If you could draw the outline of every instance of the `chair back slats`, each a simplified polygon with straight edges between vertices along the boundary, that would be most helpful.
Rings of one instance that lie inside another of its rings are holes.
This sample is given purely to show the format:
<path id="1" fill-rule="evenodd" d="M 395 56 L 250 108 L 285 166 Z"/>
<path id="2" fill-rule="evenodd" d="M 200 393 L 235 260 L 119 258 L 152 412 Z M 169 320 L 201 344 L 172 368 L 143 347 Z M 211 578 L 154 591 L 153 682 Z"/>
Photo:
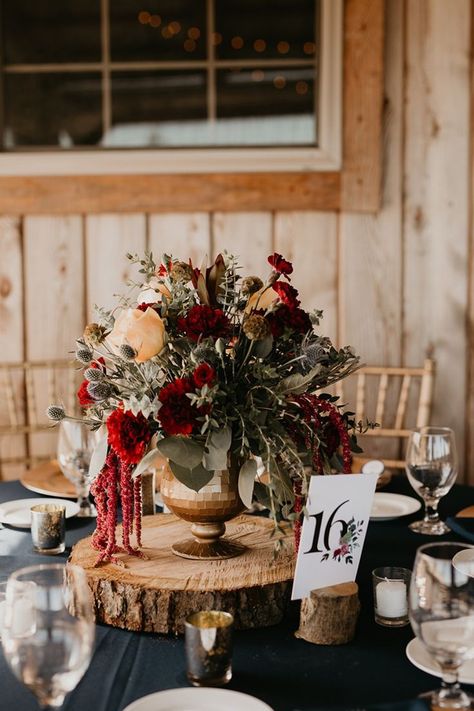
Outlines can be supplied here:
<path id="1" fill-rule="evenodd" d="M 357 375 L 356 398 L 356 419 L 361 420 L 364 418 L 365 406 L 366 378 L 365 373 L 362 368 Z"/>
<path id="2" fill-rule="evenodd" d="M 408 374 L 403 377 L 395 419 L 395 423 L 394 426 L 395 430 L 400 430 L 403 428 L 409 395 L 412 375 Z"/>
<path id="3" fill-rule="evenodd" d="M 377 397 L 377 401 L 376 408 L 375 419 L 382 427 L 383 423 L 385 406 L 388 384 L 388 373 L 383 373 L 380 377 L 378 390 Z"/>

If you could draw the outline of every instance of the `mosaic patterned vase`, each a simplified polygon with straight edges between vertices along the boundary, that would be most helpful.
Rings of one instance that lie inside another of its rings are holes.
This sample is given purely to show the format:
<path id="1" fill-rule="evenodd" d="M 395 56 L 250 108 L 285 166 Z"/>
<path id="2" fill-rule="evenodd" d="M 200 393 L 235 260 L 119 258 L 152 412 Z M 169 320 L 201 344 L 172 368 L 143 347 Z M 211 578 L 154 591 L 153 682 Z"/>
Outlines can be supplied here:
<path id="1" fill-rule="evenodd" d="M 163 472 L 161 487 L 161 495 L 166 506 L 181 519 L 192 523 L 191 530 L 193 537 L 173 544 L 172 549 L 175 554 L 185 558 L 205 560 L 232 558 L 243 553 L 247 549 L 241 544 L 222 537 L 225 532 L 225 522 L 235 517 L 245 509 L 238 493 L 238 476 L 230 470 L 217 471 L 212 480 L 198 492 L 187 487 L 175 478 L 170 468 L 166 466 Z"/>

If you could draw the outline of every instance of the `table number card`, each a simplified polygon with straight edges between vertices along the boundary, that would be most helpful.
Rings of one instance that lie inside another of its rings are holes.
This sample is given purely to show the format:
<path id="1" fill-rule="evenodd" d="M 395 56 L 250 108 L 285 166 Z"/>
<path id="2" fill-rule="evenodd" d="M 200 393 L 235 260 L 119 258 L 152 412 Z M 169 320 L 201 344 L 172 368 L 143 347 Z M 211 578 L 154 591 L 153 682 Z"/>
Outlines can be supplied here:
<path id="1" fill-rule="evenodd" d="M 293 600 L 308 596 L 311 590 L 355 580 L 369 520 L 378 476 L 374 474 L 311 476 L 307 503 L 307 514 L 304 519 L 292 593 Z"/>

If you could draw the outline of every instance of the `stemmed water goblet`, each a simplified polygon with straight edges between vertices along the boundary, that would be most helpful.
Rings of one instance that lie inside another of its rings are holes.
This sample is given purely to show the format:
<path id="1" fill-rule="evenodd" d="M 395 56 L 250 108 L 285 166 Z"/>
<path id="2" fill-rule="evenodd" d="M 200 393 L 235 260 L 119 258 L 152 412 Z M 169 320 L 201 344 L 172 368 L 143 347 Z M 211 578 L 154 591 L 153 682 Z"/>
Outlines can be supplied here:
<path id="1" fill-rule="evenodd" d="M 89 666 L 93 651 L 95 631 L 91 595 L 84 571 L 76 566 L 57 564 L 35 566 L 21 569 L 12 574 L 7 583 L 3 625 L 1 639 L 5 658 L 12 672 L 35 696 L 41 708 L 60 708 L 67 694 L 75 688 Z"/>
<path id="2" fill-rule="evenodd" d="M 405 468 L 409 482 L 418 495 L 425 501 L 425 514 L 422 520 L 414 522 L 409 526 L 413 531 L 427 535 L 442 535 L 450 531 L 447 525 L 439 519 L 438 506 L 440 498 L 447 494 L 456 480 L 458 464 L 454 432 L 448 428 L 425 427 L 414 430 L 410 435 L 407 448 Z"/>
<path id="3" fill-rule="evenodd" d="M 460 687 L 458 680 L 459 668 L 465 661 L 474 657 L 474 580 L 464 572 L 453 565 L 453 558 L 461 551 L 474 547 L 467 544 L 450 542 L 424 544 L 417 551 L 409 593 L 409 618 L 414 632 L 441 667 L 442 677 L 442 688 L 430 694 L 432 707 L 451 708 L 470 708 L 470 699 Z"/>
<path id="4" fill-rule="evenodd" d="M 91 502 L 89 497 L 90 485 L 88 478 L 88 474 L 91 457 L 96 443 L 97 434 L 92 432 L 83 422 L 72 420 L 60 422 L 57 452 L 58 461 L 63 474 L 75 485 L 79 510 L 78 517 L 92 517 L 97 516 L 97 510 Z"/>

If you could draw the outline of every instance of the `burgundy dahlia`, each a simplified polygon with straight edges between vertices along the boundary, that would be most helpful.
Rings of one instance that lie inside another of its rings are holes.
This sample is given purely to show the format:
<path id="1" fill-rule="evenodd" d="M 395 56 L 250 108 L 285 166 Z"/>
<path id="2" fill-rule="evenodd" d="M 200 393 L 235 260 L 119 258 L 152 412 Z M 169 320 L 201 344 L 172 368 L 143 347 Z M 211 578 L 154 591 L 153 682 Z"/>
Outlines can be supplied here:
<path id="1" fill-rule="evenodd" d="M 123 464 L 133 465 L 138 463 L 142 458 L 151 437 L 150 430 L 146 418 L 140 413 L 136 415 L 129 411 L 125 411 L 119 408 L 111 413 L 107 419 L 108 440 L 110 446 Z"/>
<path id="2" fill-rule="evenodd" d="M 192 340 L 197 342 L 201 338 L 212 337 L 216 339 L 220 337 L 225 337 L 229 334 L 231 326 L 230 321 L 221 309 L 215 308 L 205 305 L 195 305 L 190 310 L 185 317 L 181 317 L 178 321 L 178 327 Z"/>
<path id="3" fill-rule="evenodd" d="M 162 404 L 157 416 L 160 423 L 164 431 L 169 435 L 191 435 L 198 423 L 199 409 L 193 405 L 187 395 L 189 393 L 194 392 L 194 384 L 192 380 L 188 378 L 178 378 L 168 385 L 162 388 L 160 392 L 159 399 Z"/>
<path id="4" fill-rule="evenodd" d="M 193 379 L 196 387 L 201 388 L 205 385 L 209 385 L 213 383 L 215 379 L 216 375 L 215 369 L 206 362 L 203 362 L 198 365 L 194 371 L 193 375 Z"/>

